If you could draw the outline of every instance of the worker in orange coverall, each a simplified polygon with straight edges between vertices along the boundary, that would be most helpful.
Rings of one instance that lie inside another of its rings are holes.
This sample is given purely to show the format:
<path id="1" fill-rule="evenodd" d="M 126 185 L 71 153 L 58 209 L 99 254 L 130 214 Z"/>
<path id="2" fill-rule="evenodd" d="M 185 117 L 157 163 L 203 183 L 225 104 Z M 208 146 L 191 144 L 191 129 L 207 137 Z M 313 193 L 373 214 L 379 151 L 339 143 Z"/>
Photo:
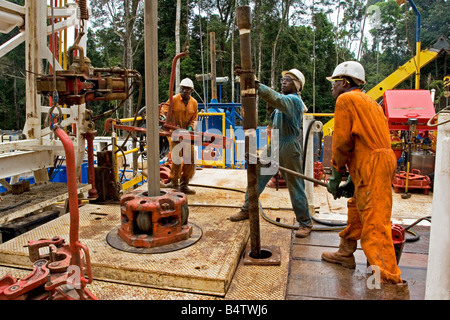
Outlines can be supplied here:
<path id="1" fill-rule="evenodd" d="M 185 78 L 180 83 L 180 93 L 173 97 L 173 116 L 175 123 L 175 125 L 181 129 L 185 129 L 191 132 L 194 130 L 196 122 L 198 118 L 198 102 L 190 95 L 194 89 L 194 85 L 191 79 Z M 170 176 L 170 183 L 165 186 L 167 187 L 179 190 L 186 194 L 196 194 L 195 189 L 189 188 L 188 184 L 195 174 L 195 167 L 194 146 L 190 145 L 190 157 L 183 157 L 182 153 L 186 148 L 181 149 L 178 159 L 183 159 L 182 163 L 176 164 L 173 157 L 178 157 L 171 151 L 180 143 L 169 138 L 170 144 L 170 148 L 172 159 L 172 164 Z M 168 102 L 160 109 L 160 114 L 165 120 L 168 110 Z"/>
<path id="2" fill-rule="evenodd" d="M 336 101 L 334 117 L 334 129 L 332 141 L 332 175 L 327 189 L 336 198 L 350 191 L 351 197 L 348 201 L 348 216 L 347 227 L 339 233 L 341 241 L 337 252 L 325 252 L 321 255 L 323 260 L 341 265 L 350 268 L 356 268 L 354 254 L 358 239 L 375 276 L 379 270 L 380 287 L 383 291 L 382 299 L 409 299 L 409 290 L 407 282 L 402 280 L 400 276 L 401 272 L 398 267 L 391 232 L 392 188 L 391 184 L 395 173 L 396 165 L 396 158 L 391 148 L 388 124 L 382 109 L 372 98 L 360 90 L 359 86 L 365 83 L 365 72 L 363 66 L 355 61 L 346 61 L 337 66 L 332 75 L 326 79 L 332 81 L 332 93 Z M 342 173 L 346 172 L 347 166 L 350 174 L 347 184 L 340 186 L 342 179 Z"/>

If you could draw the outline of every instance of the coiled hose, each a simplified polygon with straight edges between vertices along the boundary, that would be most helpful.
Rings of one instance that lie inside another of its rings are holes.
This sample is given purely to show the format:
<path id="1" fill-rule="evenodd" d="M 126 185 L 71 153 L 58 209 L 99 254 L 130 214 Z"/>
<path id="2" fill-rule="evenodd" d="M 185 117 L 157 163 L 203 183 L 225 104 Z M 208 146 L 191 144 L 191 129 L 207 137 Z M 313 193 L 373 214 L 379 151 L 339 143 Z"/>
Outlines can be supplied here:
<path id="1" fill-rule="evenodd" d="M 420 235 L 410 230 L 409 229 L 413 227 L 423 220 L 426 220 L 431 223 L 431 216 L 426 216 L 417 220 L 413 223 L 405 228 L 406 232 L 407 232 L 414 235 L 414 237 L 408 238 L 405 239 L 406 242 L 414 242 L 419 240 L 420 239 Z"/>
<path id="2" fill-rule="evenodd" d="M 344 229 L 346 227 L 346 223 L 337 223 L 319 220 L 313 217 L 312 216 L 313 221 L 319 224 L 326 226 L 326 227 L 313 226 L 312 231 L 335 231 Z M 258 201 L 260 215 L 267 221 L 273 224 L 284 228 L 295 229 L 295 230 L 299 228 L 299 226 L 286 224 L 280 222 L 272 219 L 267 216 L 264 212 L 264 210 L 260 202 Z M 226 187 L 213 186 L 197 184 L 188 184 L 191 186 L 196 187 L 200 187 L 216 189 L 245 193 L 245 191 L 239 189 Z M 284 208 L 275 207 L 271 207 L 268 209 L 275 210 L 284 210 Z M 208 206 L 201 204 L 195 204 L 200 206 Z M 225 207 L 234 207 L 228 205 Z M 293 209 L 289 208 L 288 211 Z M 219 205 L 213 205 L 217 207 Z M 238 205 L 236 208 L 240 208 Z"/>
<path id="3" fill-rule="evenodd" d="M 313 226 L 312 231 L 337 231 L 342 230 L 348 225 L 345 223 L 339 223 L 320 220 L 312 216 L 311 215 L 312 220 L 317 223 L 327 227 Z M 405 228 L 406 232 L 411 234 L 414 236 L 405 239 L 406 242 L 415 242 L 420 239 L 420 235 L 410 229 L 416 225 L 423 220 L 428 220 L 431 224 L 431 216 L 426 216 L 419 219 L 410 225 Z M 260 202 L 258 202 L 260 215 L 268 222 L 275 225 L 286 228 L 297 230 L 300 226 L 285 224 L 280 222 L 272 219 L 267 216 L 264 212 L 264 208 L 262 206 Z M 190 186 L 197 187 L 217 189 L 236 192 L 245 193 L 245 191 L 239 189 L 233 188 L 214 186 L 205 185 L 197 184 L 189 184 Z M 265 209 L 276 210 L 292 210 L 292 208 L 269 207 Z M 222 205 L 211 205 L 217 207 L 235 208 L 239 208 L 242 206 Z M 210 205 L 204 204 L 188 204 L 191 206 L 208 206 Z"/>
<path id="4" fill-rule="evenodd" d="M 346 223 L 342 223 L 332 222 L 320 220 L 312 216 L 311 215 L 312 220 L 317 223 L 326 227 L 313 226 L 312 231 L 334 231 L 343 230 L 347 225 Z M 260 202 L 258 201 L 260 215 L 268 222 L 281 227 L 285 228 L 294 229 L 298 229 L 300 226 L 285 224 L 275 220 L 271 219 L 265 214 L 262 206 Z M 411 228 L 423 220 L 428 220 L 431 224 L 431 216 L 428 216 L 421 218 L 409 226 L 405 228 L 406 232 L 410 233 L 414 235 L 414 237 L 405 239 L 406 242 L 411 242 L 418 241 L 421 237 L 419 235 L 409 229 Z M 245 193 L 245 191 L 239 189 L 233 188 L 215 186 L 211 186 L 196 184 L 190 184 L 191 186 L 218 189 L 243 193 Z M 313 125 L 316 120 L 312 120 L 307 128 L 306 137 L 303 158 L 303 170 L 305 166 L 306 148 L 310 131 Z M 284 210 L 284 209 L 276 207 L 271 207 L 268 209 L 275 210 Z M 207 206 L 208 205 L 198 204 L 197 205 Z M 291 208 L 287 208 L 286 210 L 292 210 Z M 228 207 L 233 207 L 231 206 L 225 206 Z"/>
<path id="5" fill-rule="evenodd" d="M 431 224 L 431 216 L 427 216 L 419 219 L 409 226 L 405 228 L 406 232 L 413 234 L 413 237 L 404 239 L 407 242 L 414 242 L 419 240 L 420 236 L 416 233 L 410 230 L 408 230 L 423 220 L 428 220 Z M 306 136 L 304 145 L 303 156 L 303 170 L 304 170 L 306 163 L 306 155 L 309 137 L 313 124 L 318 120 L 314 119 L 309 123 L 306 133 L 305 137 Z M 336 223 L 331 222 L 319 221 L 313 217 L 312 218 L 313 220 L 321 224 L 335 226 L 346 226 L 346 224 L 342 224 Z M 432 120 L 430 119 L 429 123 Z"/>

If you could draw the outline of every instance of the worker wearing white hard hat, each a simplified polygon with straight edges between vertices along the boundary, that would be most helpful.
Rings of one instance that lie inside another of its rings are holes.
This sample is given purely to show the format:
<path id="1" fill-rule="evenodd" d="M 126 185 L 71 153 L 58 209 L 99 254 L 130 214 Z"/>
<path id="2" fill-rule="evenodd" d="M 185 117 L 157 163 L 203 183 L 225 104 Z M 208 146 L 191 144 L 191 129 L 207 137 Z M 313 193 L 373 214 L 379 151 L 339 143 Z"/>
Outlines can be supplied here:
<path id="1" fill-rule="evenodd" d="M 302 72 L 301 72 L 297 69 L 291 69 L 288 71 L 284 71 L 282 72 L 282 76 L 289 75 L 293 76 L 293 78 L 295 85 L 297 89 L 297 92 L 301 92 L 304 86 L 305 82 L 305 78 Z"/>
<path id="2" fill-rule="evenodd" d="M 331 77 L 327 77 L 328 81 L 333 81 L 338 78 L 347 77 L 351 78 L 356 85 L 361 85 L 366 83 L 365 78 L 365 71 L 363 67 L 359 62 L 355 61 L 347 61 L 338 65 L 335 69 Z"/>
<path id="3" fill-rule="evenodd" d="M 287 71 L 283 71 L 282 74 L 283 77 L 287 75 L 293 76 L 292 77 L 295 86 L 297 90 L 298 95 L 301 95 L 301 93 L 305 84 L 305 78 L 302 72 L 297 69 L 294 68 Z M 303 110 L 304 114 L 308 110 L 305 103 L 303 103 Z"/>
<path id="4" fill-rule="evenodd" d="M 341 265 L 348 268 L 356 268 L 355 258 L 353 254 L 356 250 L 358 239 L 373 272 L 377 273 L 383 289 L 383 299 L 409 299 L 409 293 L 408 284 L 401 279 L 392 238 L 391 222 L 392 200 L 392 187 L 391 183 L 396 169 L 396 158 L 391 147 L 388 123 L 381 106 L 369 96 L 360 90 L 359 86 L 365 82 L 365 74 L 363 66 L 359 63 L 354 61 L 347 61 L 338 65 L 329 79 L 332 83 L 332 94 L 336 101 L 334 116 L 334 129 L 332 139 L 332 156 L 331 161 L 332 173 L 327 190 L 334 195 L 335 200 L 341 196 L 350 197 L 347 203 L 348 211 L 347 227 L 339 233 L 340 239 L 340 244 L 337 252 L 325 252 L 321 255 L 323 260 Z M 346 172 L 348 167 L 350 175 L 347 183 L 341 186 L 342 174 Z"/>
<path id="5" fill-rule="evenodd" d="M 187 87 L 193 89 L 194 89 L 194 84 L 192 80 L 188 78 L 183 79 L 180 83 L 180 87 Z"/>
<path id="6" fill-rule="evenodd" d="M 173 116 L 175 123 L 175 125 L 181 129 L 186 129 L 189 131 L 193 131 L 198 118 L 198 102 L 190 95 L 194 89 L 194 84 L 192 80 L 187 77 L 180 82 L 180 93 L 173 97 Z M 189 163 L 184 161 L 180 164 L 174 163 L 182 161 L 173 161 L 170 176 L 170 183 L 166 187 L 177 189 L 186 194 L 195 194 L 195 190 L 188 186 L 189 181 L 191 180 L 195 173 L 195 165 L 194 146 L 192 145 L 190 149 L 190 159 Z M 172 158 L 179 156 L 172 153 L 173 148 L 179 143 L 169 138 L 170 144 L 170 149 Z M 164 116 L 167 115 L 169 104 L 169 100 L 167 103 L 161 107 L 160 114 Z M 182 155 L 179 157 L 184 159 Z"/>
<path id="7" fill-rule="evenodd" d="M 299 70 L 295 69 L 282 72 L 281 85 L 281 93 L 275 91 L 265 85 L 255 82 L 259 97 L 263 99 L 269 106 L 275 108 L 271 114 L 272 130 L 272 138 L 261 154 L 278 154 L 279 165 L 297 172 L 303 172 L 302 167 L 302 147 L 299 140 L 302 124 L 304 104 L 299 94 L 302 91 L 305 84 L 305 78 Z M 312 221 L 309 212 L 308 201 L 305 192 L 305 187 L 304 180 L 296 176 L 287 174 L 281 172 L 286 182 L 288 188 L 291 201 L 296 218 L 299 223 L 299 228 L 295 235 L 302 238 L 310 234 L 312 227 Z M 239 221 L 249 218 L 249 205 L 248 192 L 246 192 L 245 201 L 240 211 L 230 216 L 230 221 Z M 261 194 L 270 180 L 276 172 L 267 174 L 259 167 L 258 182 L 258 193 Z M 278 141 L 274 141 L 274 137 L 275 129 L 278 134 Z"/>

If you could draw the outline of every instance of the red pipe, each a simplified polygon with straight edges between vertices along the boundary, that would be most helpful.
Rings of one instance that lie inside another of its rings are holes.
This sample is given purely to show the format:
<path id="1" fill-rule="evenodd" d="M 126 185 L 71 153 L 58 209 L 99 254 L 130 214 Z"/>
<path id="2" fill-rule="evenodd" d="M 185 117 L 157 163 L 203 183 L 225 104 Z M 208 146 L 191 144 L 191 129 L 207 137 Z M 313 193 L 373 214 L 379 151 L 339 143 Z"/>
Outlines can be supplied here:
<path id="1" fill-rule="evenodd" d="M 61 141 L 64 147 L 66 159 L 67 181 L 69 200 L 70 226 L 70 230 L 69 234 L 70 238 L 70 248 L 72 256 L 71 264 L 74 265 L 81 266 L 80 252 L 78 248 L 79 232 L 79 214 L 78 203 L 77 180 L 76 173 L 75 154 L 73 144 L 69 136 L 63 129 L 57 127 L 54 131 L 56 135 Z"/>
<path id="2" fill-rule="evenodd" d="M 174 125 L 173 112 L 173 95 L 175 76 L 176 66 L 177 62 L 180 58 L 189 54 L 189 52 L 188 51 L 184 51 L 175 56 L 172 63 L 171 75 L 170 79 L 169 90 L 169 106 L 168 113 L 166 121 L 166 124 L 170 125 Z"/>
<path id="3" fill-rule="evenodd" d="M 71 265 L 78 266 L 82 271 L 80 248 L 84 252 L 87 271 L 88 273 L 88 279 L 85 279 L 82 275 L 80 278 L 82 289 L 77 289 L 80 299 L 87 299 L 98 300 L 90 291 L 85 288 L 86 283 L 92 283 L 93 277 L 92 268 L 90 262 L 90 255 L 87 247 L 78 241 L 79 239 L 79 215 L 78 202 L 77 181 L 76 172 L 75 153 L 72 141 L 66 132 L 62 129 L 56 126 L 54 130 L 56 136 L 60 139 L 64 147 L 66 159 L 67 181 L 69 200 L 70 226 L 69 237 L 70 237 L 69 242 L 71 254 Z"/>

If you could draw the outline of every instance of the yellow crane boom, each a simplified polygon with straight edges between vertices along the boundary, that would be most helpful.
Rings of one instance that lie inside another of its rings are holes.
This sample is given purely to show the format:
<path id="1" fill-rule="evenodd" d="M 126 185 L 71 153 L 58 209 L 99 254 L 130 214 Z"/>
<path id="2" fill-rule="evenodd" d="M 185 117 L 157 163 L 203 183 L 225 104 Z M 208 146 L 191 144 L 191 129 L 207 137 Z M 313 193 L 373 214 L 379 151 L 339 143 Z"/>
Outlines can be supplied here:
<path id="1" fill-rule="evenodd" d="M 379 83 L 366 93 L 376 101 L 382 98 L 385 91 L 393 89 L 416 72 L 417 68 L 416 65 L 419 60 L 419 64 L 418 66 L 419 70 L 438 57 L 444 50 L 448 51 L 450 49 L 450 45 L 445 37 L 441 36 L 433 46 L 427 49 L 421 50 L 419 58 L 416 56 L 408 61 Z M 323 125 L 323 132 L 324 136 L 332 134 L 334 127 L 334 118 Z"/>
<path id="2" fill-rule="evenodd" d="M 407 79 L 416 72 L 416 66 L 417 56 L 416 56 L 401 66 L 394 72 L 387 77 L 366 93 L 376 101 L 383 97 L 384 92 L 395 88 L 401 83 Z M 435 59 L 439 54 L 441 50 L 432 48 L 430 49 L 422 50 L 419 57 L 420 65 L 419 67 L 422 68 L 429 63 Z"/>

